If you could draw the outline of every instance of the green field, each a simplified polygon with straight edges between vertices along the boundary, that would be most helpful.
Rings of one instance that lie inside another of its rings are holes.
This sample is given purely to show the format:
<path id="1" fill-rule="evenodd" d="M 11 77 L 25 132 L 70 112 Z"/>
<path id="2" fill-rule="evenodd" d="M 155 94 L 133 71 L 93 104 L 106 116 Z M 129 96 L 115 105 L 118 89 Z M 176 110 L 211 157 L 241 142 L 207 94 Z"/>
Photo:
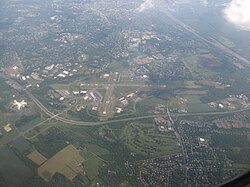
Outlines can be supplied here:
<path id="1" fill-rule="evenodd" d="M 200 64 L 199 64 L 198 60 L 199 62 L 199 57 L 197 56 L 191 56 L 186 58 L 185 57 L 184 62 L 185 66 L 188 68 L 191 73 L 193 77 L 211 77 L 215 75 L 217 74 L 213 71 L 205 67 Z"/>
<path id="2" fill-rule="evenodd" d="M 39 152 L 41 152 L 45 157 L 49 158 L 56 154 L 56 153 L 62 149 L 66 146 L 67 146 L 67 142 L 71 142 L 71 137 L 69 136 L 63 131 L 62 130 L 55 127 L 51 127 L 34 138 L 30 140 Z"/>
<path id="3" fill-rule="evenodd" d="M 154 107 L 158 105 L 167 105 L 169 101 L 168 100 L 164 100 L 153 96 L 152 97 L 148 97 L 148 98 L 140 102 L 141 104 L 146 106 L 153 107 Z"/>
<path id="4" fill-rule="evenodd" d="M 118 86 L 117 88 L 116 86 L 113 92 L 114 95 L 119 98 L 120 97 L 125 96 L 130 93 L 135 91 L 138 90 L 139 87 L 135 86 Z"/>
<path id="5" fill-rule="evenodd" d="M 13 148 L 17 150 L 23 154 L 27 154 L 25 153 L 30 152 L 31 149 L 32 151 L 32 145 L 25 139 L 21 137 L 21 138 L 16 139 L 16 140 L 11 143 L 13 147 Z"/>
<path id="6" fill-rule="evenodd" d="M 6 113 L 0 110 L 0 127 L 6 125 L 8 123 L 12 124 L 16 121 L 19 116 L 14 113 Z"/>
<path id="7" fill-rule="evenodd" d="M 104 97 L 106 93 L 106 89 L 97 89 L 98 92 Z"/>
<path id="8" fill-rule="evenodd" d="M 31 129 L 27 132 L 24 135 L 25 138 L 30 139 L 35 138 L 35 137 L 49 129 L 51 127 L 55 125 L 56 125 L 56 123 L 50 122 L 46 122 L 44 123 L 40 123 L 41 125 Z"/>
<path id="9" fill-rule="evenodd" d="M 81 81 L 76 80 L 78 81 L 74 81 L 66 84 L 67 83 L 63 84 L 54 84 L 50 85 L 53 89 L 58 90 L 67 90 L 72 91 L 76 89 L 78 86 L 79 88 L 80 82 Z"/>
<path id="10" fill-rule="evenodd" d="M 135 153 L 139 155 L 153 157 L 158 157 L 179 152 L 181 150 L 178 146 L 177 140 L 173 132 L 160 132 L 157 130 L 155 128 L 152 124 L 147 124 L 133 123 L 129 125 L 128 125 L 124 128 L 122 132 L 121 139 L 131 152 Z"/>
<path id="11" fill-rule="evenodd" d="M 72 82 L 58 83 L 52 84 L 50 85 L 53 89 L 58 90 L 64 90 L 73 91 L 80 88 L 80 84 L 82 83 L 89 84 L 97 83 L 96 84 L 105 82 L 107 81 L 100 78 L 101 77 L 94 75 L 90 75 L 92 76 L 87 76 L 79 77 L 79 79 L 78 80 L 70 81 Z M 90 89 L 94 87 L 90 85 L 89 86 L 87 85 L 81 88 L 86 89 Z"/>
<path id="12" fill-rule="evenodd" d="M 87 160 L 92 157 L 93 157 L 93 153 L 92 153 L 86 149 L 85 149 L 81 151 L 80 150 L 80 155 L 84 158 L 86 159 L 84 160 Z"/>
<path id="13" fill-rule="evenodd" d="M 168 106 L 168 102 L 170 101 L 162 99 L 161 99 L 157 97 L 152 96 L 150 97 L 149 97 L 137 103 L 136 104 L 136 108 L 135 115 L 140 116 L 147 114 L 149 114 L 149 111 L 151 111 L 157 107 L 159 105 L 165 105 L 166 108 Z"/>
<path id="14" fill-rule="evenodd" d="M 187 109 L 188 107 L 188 112 L 194 113 L 199 112 L 211 112 L 216 110 L 216 108 L 213 108 L 208 105 L 209 104 L 197 103 L 189 103 Z"/>
<path id="15" fill-rule="evenodd" d="M 202 103 L 201 98 L 201 96 L 199 95 L 181 95 L 181 97 L 182 97 L 186 99 L 187 99 L 187 111 L 190 112 L 207 112 L 216 111 L 216 108 L 214 108 L 210 107 L 207 103 Z"/>
<path id="16" fill-rule="evenodd" d="M 125 71 L 123 70 L 129 67 L 129 64 L 125 62 L 112 61 L 113 62 L 111 62 L 108 64 L 108 68 L 109 70 L 114 72 L 115 71 L 120 72 L 121 71 Z"/>
<path id="17" fill-rule="evenodd" d="M 91 152 L 97 155 L 102 155 L 109 154 L 109 151 L 108 150 L 101 147 L 97 145 L 93 144 L 87 144 L 86 146 L 90 152 Z"/>
<path id="18" fill-rule="evenodd" d="M 98 156 L 94 156 L 90 158 L 83 162 L 83 169 L 89 179 L 92 180 L 98 176 L 98 173 L 101 167 L 103 166 L 104 162 L 97 157 Z"/>

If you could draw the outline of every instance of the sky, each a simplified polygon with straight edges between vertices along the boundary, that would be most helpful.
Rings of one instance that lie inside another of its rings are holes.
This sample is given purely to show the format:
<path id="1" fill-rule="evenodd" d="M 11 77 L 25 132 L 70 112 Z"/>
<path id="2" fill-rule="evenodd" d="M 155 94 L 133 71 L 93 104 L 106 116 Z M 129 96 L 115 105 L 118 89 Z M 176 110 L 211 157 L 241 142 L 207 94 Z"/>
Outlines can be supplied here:
<path id="1" fill-rule="evenodd" d="M 249 31 L 250 31 L 250 0 L 231 0 L 231 2 L 227 5 L 226 6 L 224 10 L 223 9 L 224 16 L 226 20 L 242 30 Z"/>

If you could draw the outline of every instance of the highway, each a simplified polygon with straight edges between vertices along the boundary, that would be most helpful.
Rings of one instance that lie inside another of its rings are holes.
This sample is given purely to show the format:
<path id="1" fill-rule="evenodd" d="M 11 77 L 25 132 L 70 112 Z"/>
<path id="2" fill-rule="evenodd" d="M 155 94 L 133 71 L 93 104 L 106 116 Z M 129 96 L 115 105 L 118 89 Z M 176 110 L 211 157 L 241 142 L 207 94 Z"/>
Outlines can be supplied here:
<path id="1" fill-rule="evenodd" d="M 61 115 L 72 108 L 75 105 L 72 105 L 72 107 L 66 109 L 59 113 L 58 113 L 53 116 L 52 116 L 37 124 L 32 126 L 32 127 L 25 130 L 18 130 L 16 135 L 13 135 L 11 138 L 7 139 L 4 141 L 0 143 L 0 148 L 9 143 L 14 141 L 20 137 L 22 136 L 27 139 L 32 139 L 32 138 L 37 136 L 39 134 L 34 135 L 36 136 L 30 137 L 26 137 L 26 135 L 24 135 L 30 131 L 30 130 L 34 129 L 39 126 L 43 125 L 44 123 L 48 122 L 52 119 L 54 119 L 60 115 Z"/>
<path id="2" fill-rule="evenodd" d="M 160 7 L 160 11 L 164 13 L 164 14 L 178 25 L 194 35 L 198 38 L 207 43 L 215 47 L 220 49 L 234 57 L 248 65 L 250 65 L 250 61 L 247 59 L 238 54 L 232 50 L 221 43 L 220 43 L 213 38 L 211 37 L 209 37 L 209 39 L 206 38 L 197 32 L 196 30 L 189 26 L 185 24 L 185 23 L 178 19 L 174 16 L 168 11 L 168 7 L 166 6 L 162 6 L 164 7 Z"/>
<path id="3" fill-rule="evenodd" d="M 57 120 L 62 122 L 66 124 L 73 125 L 84 126 L 99 125 L 103 125 L 111 123 L 123 122 L 137 120 L 148 119 L 158 117 L 166 117 L 170 114 L 163 114 L 151 115 L 143 116 L 133 117 L 122 119 L 115 119 L 106 121 L 98 122 L 87 122 L 72 120 L 64 118 L 57 114 L 55 114 L 47 109 L 37 98 L 28 91 L 25 89 L 22 90 L 25 91 L 27 95 L 43 112 L 50 117 Z M 248 108 L 238 110 L 230 111 L 215 112 L 195 113 L 172 113 L 171 112 L 171 116 L 178 117 L 196 116 L 200 116 L 219 115 L 232 114 L 246 111 L 250 110 L 249 106 Z M 4 76 L 3 77 L 13 81 L 13 80 Z M 19 84 L 14 81 L 15 83 L 21 87 Z M 113 81 L 114 84 L 117 81 Z"/>
<path id="4" fill-rule="evenodd" d="M 76 121 L 64 118 L 51 112 L 37 99 L 30 93 L 27 90 L 26 93 L 31 100 L 47 115 L 54 118 L 55 119 L 64 123 L 73 125 L 77 123 L 77 124 L 86 125 L 90 125 L 90 122 L 86 122 Z"/>
<path id="5" fill-rule="evenodd" d="M 67 108 L 64 110 L 56 114 L 55 114 L 52 116 L 37 124 L 32 126 L 32 127 L 24 131 L 21 131 L 19 134 L 23 136 L 27 139 L 30 139 L 24 135 L 29 132 L 31 130 L 37 128 L 37 127 L 42 125 L 47 122 L 48 122 L 53 119 L 55 119 L 64 113 L 68 111 L 76 105 L 72 105 L 71 107 Z"/>
<path id="6" fill-rule="evenodd" d="M 27 94 L 32 100 L 44 113 L 53 118 L 66 124 L 73 125 L 83 126 L 102 125 L 113 123 L 130 121 L 137 120 L 148 119 L 158 117 L 168 117 L 170 114 L 163 114 L 151 115 L 143 116 L 133 117 L 122 119 L 116 119 L 100 122 L 86 122 L 71 120 L 64 118 L 49 111 L 39 100 L 34 97 L 31 93 L 27 92 Z M 198 116 L 204 116 L 221 115 L 238 113 L 250 110 L 250 108 L 246 108 L 244 109 L 237 110 L 231 111 L 212 112 L 196 113 L 171 113 L 172 118 L 173 117 L 179 117 Z"/>
<path id="7" fill-rule="evenodd" d="M 37 127 L 43 124 L 51 119 L 55 119 L 65 124 L 77 126 L 85 126 L 104 125 L 114 123 L 125 122 L 137 120 L 147 119 L 151 119 L 157 117 L 178 117 L 199 116 L 209 116 L 218 115 L 233 114 L 242 112 L 250 110 L 250 107 L 248 108 L 238 110 L 230 111 L 215 112 L 195 113 L 173 113 L 167 112 L 166 114 L 148 115 L 133 117 L 126 118 L 122 119 L 115 119 L 106 121 L 94 122 L 89 122 L 79 121 L 67 119 L 60 116 L 66 111 L 71 109 L 74 105 L 66 109 L 59 113 L 55 114 L 47 109 L 37 98 L 28 91 L 24 89 L 22 90 L 26 92 L 26 93 L 29 98 L 40 108 L 42 112 L 49 116 L 47 119 L 42 122 L 39 123 L 24 131 L 19 131 L 14 135 L 8 139 L 5 140 L 0 143 L 0 147 L 7 145 L 6 144 L 15 140 L 19 137 L 23 136 L 25 139 L 25 134 L 36 127 Z"/>

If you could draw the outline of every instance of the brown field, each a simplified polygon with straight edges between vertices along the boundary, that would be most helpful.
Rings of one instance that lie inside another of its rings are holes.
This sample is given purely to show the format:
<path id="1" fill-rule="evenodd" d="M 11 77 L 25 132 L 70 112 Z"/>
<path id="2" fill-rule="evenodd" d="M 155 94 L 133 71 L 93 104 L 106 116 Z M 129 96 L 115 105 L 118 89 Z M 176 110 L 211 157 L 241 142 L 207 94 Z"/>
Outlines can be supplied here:
<path id="1" fill-rule="evenodd" d="M 46 161 L 47 161 L 47 157 L 46 159 L 42 154 L 35 150 L 36 151 L 34 151 L 27 155 L 27 159 L 28 158 L 35 163 L 40 166 L 40 165 Z"/>
<path id="2" fill-rule="evenodd" d="M 217 82 L 209 80 L 202 80 L 195 82 L 200 85 L 208 86 L 217 88 L 218 89 L 224 89 L 226 86 L 224 84 Z"/>
<path id="3" fill-rule="evenodd" d="M 197 88 L 201 88 L 201 86 L 196 84 L 196 82 L 192 81 L 186 81 L 185 83 L 185 87 L 188 88 L 193 88 L 193 89 Z"/>
<path id="4" fill-rule="evenodd" d="M 190 95 L 203 95 L 207 94 L 207 91 L 205 90 L 187 90 L 179 92 L 179 94 Z"/>
<path id="5" fill-rule="evenodd" d="M 38 173 L 41 178 L 48 182 L 57 172 L 65 176 L 67 179 L 72 180 L 82 171 L 81 164 L 84 160 L 82 156 L 80 156 L 79 151 L 72 145 L 68 145 L 68 146 L 64 148 L 55 155 L 50 159 L 38 168 Z"/>

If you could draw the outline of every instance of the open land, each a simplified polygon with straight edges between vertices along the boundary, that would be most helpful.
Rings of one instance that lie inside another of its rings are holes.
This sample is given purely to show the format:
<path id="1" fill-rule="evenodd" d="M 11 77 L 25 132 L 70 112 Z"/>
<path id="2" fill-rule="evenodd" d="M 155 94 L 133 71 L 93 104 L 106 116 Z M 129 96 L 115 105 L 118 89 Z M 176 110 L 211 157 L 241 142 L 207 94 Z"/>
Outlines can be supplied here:
<path id="1" fill-rule="evenodd" d="M 77 149 L 72 145 L 68 145 L 68 146 L 64 148 L 51 158 L 48 160 L 38 168 L 38 173 L 45 181 L 49 181 L 53 177 L 55 173 L 59 172 L 60 173 L 70 180 L 72 180 L 76 177 L 77 173 L 81 172 L 83 170 L 80 166 L 84 159 L 81 157 Z"/>

